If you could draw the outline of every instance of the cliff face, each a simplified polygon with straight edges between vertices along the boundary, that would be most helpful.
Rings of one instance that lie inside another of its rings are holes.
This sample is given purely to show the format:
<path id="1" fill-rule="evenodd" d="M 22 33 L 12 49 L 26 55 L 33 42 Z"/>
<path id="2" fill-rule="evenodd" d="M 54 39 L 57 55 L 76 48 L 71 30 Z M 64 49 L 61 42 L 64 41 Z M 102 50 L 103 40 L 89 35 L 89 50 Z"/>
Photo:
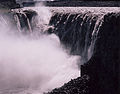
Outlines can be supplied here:
<path id="1" fill-rule="evenodd" d="M 58 89 L 52 90 L 54 91 L 47 93 L 50 94 L 120 94 L 119 87 L 120 89 L 120 12 L 116 12 L 114 9 L 111 13 L 110 11 L 106 12 L 108 9 L 103 8 L 104 11 L 100 12 L 101 10 L 102 9 L 97 9 L 97 11 L 87 11 L 82 10 L 78 12 L 74 12 L 74 14 L 70 9 L 70 13 L 68 10 L 63 12 L 54 12 L 52 18 L 51 16 L 50 24 L 55 28 L 51 28 L 47 31 L 50 33 L 54 33 L 59 36 L 60 40 L 65 46 L 65 47 L 70 49 L 71 53 L 72 54 L 76 55 L 80 55 L 82 58 L 82 63 L 84 63 L 81 67 L 81 77 L 77 79 L 73 80 L 66 84 L 62 87 Z M 25 15 L 18 13 L 17 15 L 19 19 L 20 20 L 19 14 L 20 15 L 22 15 L 30 20 L 33 15 L 29 15 L 33 12 L 24 11 Z M 22 23 L 25 20 L 21 20 Z M 32 13 L 36 15 L 38 14 L 34 13 Z"/>
<path id="2" fill-rule="evenodd" d="M 68 14 L 70 13 L 62 14 L 56 13 L 58 14 L 56 14 L 51 18 L 50 25 L 53 25 L 55 27 L 53 31 L 51 31 L 58 35 L 61 41 L 65 46 L 68 49 L 70 49 L 70 53 L 75 55 L 79 55 L 81 56 L 83 60 L 82 60 L 84 64 L 89 58 L 90 58 L 93 51 L 91 50 L 94 50 L 90 47 L 94 45 L 94 40 L 96 39 L 95 37 L 97 33 L 93 31 L 95 30 L 93 29 L 97 29 L 98 28 L 98 24 L 97 23 L 96 25 L 97 19 L 99 24 L 98 16 L 91 13 L 88 13 L 86 12 L 82 14 L 76 13 L 78 14 Z"/>
<path id="3" fill-rule="evenodd" d="M 98 38 L 97 38 L 95 46 L 94 53 L 92 57 L 82 68 L 82 74 L 88 74 L 91 78 L 91 88 L 92 88 L 96 87 L 94 91 L 95 92 L 91 94 L 120 94 L 118 93 L 119 91 L 120 86 L 119 81 L 120 77 L 119 73 L 120 74 L 119 68 L 120 70 L 120 26 L 120 13 L 111 13 L 104 16 L 104 22 L 103 22 L 98 34 Z"/>
<path id="4" fill-rule="evenodd" d="M 96 15 L 92 15 L 92 14 L 88 12 L 89 13 L 71 14 L 60 14 L 58 13 L 54 15 L 50 22 L 50 24 L 54 26 L 56 28 L 52 31 L 55 33 L 59 36 L 61 41 L 63 44 L 71 49 L 71 53 L 78 54 L 82 57 L 85 64 L 81 66 L 81 76 L 87 75 L 90 77 L 89 92 L 88 94 L 119 94 L 120 92 L 119 90 L 120 86 L 120 81 L 119 83 L 120 77 L 120 14 L 119 12 L 115 13 L 111 12 L 110 14 L 109 12 L 100 16 L 98 14 Z M 92 53 L 89 59 L 88 57 L 89 51 L 92 52 Z M 102 20 L 98 19 L 102 16 Z M 55 93 L 50 93 L 53 94 Z"/>

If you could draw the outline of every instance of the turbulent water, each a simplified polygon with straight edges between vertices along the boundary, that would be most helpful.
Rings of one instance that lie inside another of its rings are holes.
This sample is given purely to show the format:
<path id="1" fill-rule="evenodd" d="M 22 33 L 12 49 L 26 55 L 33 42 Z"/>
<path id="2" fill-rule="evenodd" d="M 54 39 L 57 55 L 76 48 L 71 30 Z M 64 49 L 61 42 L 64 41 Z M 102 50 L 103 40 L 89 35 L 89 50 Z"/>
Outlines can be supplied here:
<path id="1" fill-rule="evenodd" d="M 0 19 L 0 44 L 1 42 L 0 49 L 0 94 L 41 94 L 45 92 L 49 91 L 57 87 L 59 87 L 66 83 L 72 79 L 80 76 L 79 69 L 79 65 L 86 62 L 92 56 L 93 52 L 94 44 L 100 27 L 102 23 L 102 18 L 106 13 L 120 10 L 117 8 L 88 8 L 90 9 L 84 8 L 52 8 L 48 9 L 47 7 L 36 7 L 19 9 L 13 10 L 15 14 L 13 18 L 16 23 L 16 27 L 11 21 L 12 20 L 1 14 Z M 31 9 L 36 11 L 37 15 L 32 18 L 28 18 L 25 11 Z M 52 34 L 44 33 L 52 27 Z M 87 33 L 83 34 L 83 32 L 84 31 Z M 86 30 L 87 27 L 87 32 Z"/>
<path id="2" fill-rule="evenodd" d="M 59 87 L 70 80 L 79 76 L 80 75 L 79 70 L 77 65 L 77 61 L 79 58 L 79 56 L 72 56 L 67 53 L 69 52 L 65 50 L 61 44 L 58 37 L 54 34 L 48 35 L 43 33 L 48 26 L 49 20 L 51 16 L 51 14 L 47 9 L 47 8 L 42 7 L 39 11 L 35 10 L 40 13 L 34 20 L 35 21 L 34 24 L 35 26 L 34 33 L 31 32 L 31 27 L 29 23 L 28 19 L 25 14 L 21 13 L 19 13 L 19 17 L 17 18 L 16 14 L 15 17 L 15 21 L 17 21 L 17 26 L 18 27 L 14 28 L 15 27 L 9 18 L 1 14 L 0 20 L 0 27 L 1 25 L 0 34 L 0 44 L 1 42 L 0 51 L 0 94 L 41 94 L 50 90 L 54 89 L 55 87 Z M 28 24 L 28 28 L 24 27 L 25 22 L 26 20 L 26 24 Z M 26 17 L 25 20 L 21 20 L 23 18 L 21 17 Z M 18 28 L 18 30 L 15 29 Z M 25 33 L 28 32 L 30 33 Z"/>

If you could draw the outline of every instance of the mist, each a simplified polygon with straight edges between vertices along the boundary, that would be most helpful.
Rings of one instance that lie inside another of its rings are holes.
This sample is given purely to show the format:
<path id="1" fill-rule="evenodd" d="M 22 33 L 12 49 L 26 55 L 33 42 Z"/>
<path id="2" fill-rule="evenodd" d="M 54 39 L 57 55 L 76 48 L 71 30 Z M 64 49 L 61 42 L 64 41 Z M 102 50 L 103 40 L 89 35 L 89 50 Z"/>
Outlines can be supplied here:
<path id="1" fill-rule="evenodd" d="M 0 18 L 0 64 L 0 90 L 6 90 L 6 89 L 10 90 L 14 89 L 21 88 L 28 90 L 32 90 L 32 91 L 36 90 L 40 93 L 36 93 L 39 94 L 49 91 L 57 87 L 59 87 L 66 83 L 72 79 L 77 77 L 80 76 L 79 71 L 78 65 L 79 59 L 81 57 L 76 56 L 72 56 L 67 53 L 69 52 L 65 50 L 61 44 L 59 38 L 54 34 L 49 35 L 43 34 L 40 35 L 39 38 L 35 36 L 19 34 L 15 33 L 19 31 L 10 28 L 12 28 L 9 20 L 6 20 L 10 23 L 6 25 L 6 21 L 2 21 L 6 19 Z M 47 24 L 50 17 L 48 14 L 49 17 L 46 17 L 46 14 L 43 13 L 42 17 L 45 17 L 45 19 L 43 18 L 41 22 L 40 16 L 41 15 L 36 16 L 39 17 L 37 25 L 39 25 L 39 28 L 43 28 L 44 25 L 40 25 L 43 24 Z M 42 9 L 39 9 L 39 14 L 40 14 L 43 10 L 43 6 Z M 50 14 L 49 11 L 45 13 Z M 41 29 L 39 30 L 43 30 L 45 29 Z"/>

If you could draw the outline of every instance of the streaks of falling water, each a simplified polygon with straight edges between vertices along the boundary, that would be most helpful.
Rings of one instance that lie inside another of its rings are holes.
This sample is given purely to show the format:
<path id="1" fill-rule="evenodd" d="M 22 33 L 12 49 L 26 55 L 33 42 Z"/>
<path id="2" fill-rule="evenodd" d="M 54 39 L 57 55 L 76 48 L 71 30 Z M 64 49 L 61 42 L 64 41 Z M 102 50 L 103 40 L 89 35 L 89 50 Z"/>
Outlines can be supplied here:
<path id="1" fill-rule="evenodd" d="M 86 12 L 73 14 L 69 13 L 55 13 L 52 17 L 50 21 L 50 25 L 54 25 L 52 26 L 54 27 L 52 32 L 59 36 L 59 37 L 61 41 L 66 47 L 66 48 L 70 48 L 71 52 L 71 54 L 80 55 L 82 58 L 83 63 L 84 63 L 92 56 L 94 48 L 95 43 L 98 36 L 97 37 L 100 28 L 102 24 L 102 19 L 104 15 L 99 15 L 91 13 L 93 12 L 88 12 L 84 11 Z M 26 14 L 23 12 L 20 12 L 16 13 L 15 17 L 17 24 L 17 26 L 20 32 L 22 32 L 22 28 L 24 32 L 26 29 L 31 32 L 32 32 L 32 29 L 30 21 Z"/>
<path id="2" fill-rule="evenodd" d="M 97 35 L 99 31 L 100 25 L 101 27 L 103 15 L 94 15 L 90 12 L 85 12 L 87 13 L 79 14 L 68 14 L 70 13 L 62 14 L 58 14 L 58 13 L 53 15 L 50 21 L 50 25 L 53 25 L 55 27 L 53 31 L 55 33 L 58 35 L 61 41 L 65 46 L 66 47 L 70 49 L 71 50 L 71 54 L 74 54 L 79 55 L 83 57 L 82 60 L 84 62 L 85 62 L 92 56 L 94 48 L 94 45 L 97 38 Z"/>
<path id="3" fill-rule="evenodd" d="M 68 60 L 69 55 L 63 50 L 57 41 L 52 38 L 49 38 L 49 36 L 42 36 L 42 38 L 35 40 L 33 38 L 31 39 L 28 38 L 28 39 L 23 36 L 20 36 L 16 38 L 16 35 L 2 35 L 2 29 L 1 27 L 0 38 L 1 44 L 0 51 L 4 54 L 0 54 L 1 55 L 0 62 L 1 60 L 0 65 L 2 65 L 5 67 L 1 67 L 0 70 L 2 70 L 0 73 L 1 78 L 0 81 L 1 85 L 0 86 L 0 93 L 3 94 L 11 94 L 9 93 L 16 94 L 26 94 L 30 92 L 32 94 L 36 94 L 36 92 L 39 94 L 44 91 L 42 91 L 41 88 L 45 91 L 49 90 L 49 89 L 54 87 L 54 88 L 62 85 L 66 82 L 75 77 L 78 77 L 79 75 L 79 70 L 77 64 L 73 65 L 73 64 L 69 62 L 72 62 L 77 63 L 77 59 L 76 58 L 74 62 L 72 58 L 72 60 Z M 19 31 L 24 33 L 25 32 L 30 30 L 31 29 L 29 26 L 30 21 L 28 21 L 28 17 L 22 12 L 17 12 L 14 17 L 17 23 L 17 27 L 19 30 Z M 26 90 L 30 87 L 34 89 L 34 85 L 36 86 L 38 85 L 39 90 L 34 91 L 34 90 Z M 5 23 L 7 23 L 6 20 L 2 17 L 1 16 L 1 20 L 5 20 Z M 72 68 L 74 72 L 75 73 L 70 73 L 71 69 Z M 12 32 L 12 29 L 10 29 L 9 32 Z M 50 71 L 45 71 L 50 69 L 48 68 L 51 68 Z M 50 45 L 53 47 L 53 51 L 52 49 L 50 46 Z M 53 61 L 51 61 L 48 59 L 46 58 L 49 58 Z M 54 67 L 54 66 L 58 66 L 60 68 Z M 54 53 L 56 49 L 57 51 L 58 52 Z M 6 30 L 5 28 L 3 32 Z M 57 59 L 57 55 L 59 55 L 58 57 Z M 53 69 L 51 65 L 53 65 Z M 73 66 L 74 66 L 76 67 L 73 68 Z M 41 80 L 44 79 L 45 81 Z M 8 46 L 9 48 L 9 49 L 7 48 Z M 51 64 L 49 64 L 47 63 L 51 63 Z M 57 64 L 53 64 L 53 63 L 55 63 Z M 55 74 L 53 73 L 54 71 L 55 73 Z M 48 55 L 49 52 L 49 57 Z M 67 72 L 64 71 L 66 70 Z M 61 48 L 61 52 L 60 50 Z M 53 57 L 52 55 L 53 53 Z M 61 58 L 62 56 L 62 60 Z M 68 68 L 69 66 L 69 70 Z M 43 71 L 44 69 L 44 73 Z M 58 74 L 57 72 L 58 70 Z M 32 87 L 33 84 L 33 88 Z M 40 89 L 39 87 L 40 85 Z M 17 88 L 18 86 L 18 90 Z"/>
<path id="4" fill-rule="evenodd" d="M 14 17 L 17 25 L 18 31 L 22 32 L 29 31 L 31 34 L 32 30 L 31 26 L 30 21 L 25 13 L 21 11 L 18 11 L 18 13 L 15 13 Z"/>
<path id="5" fill-rule="evenodd" d="M 104 16 L 100 17 L 97 19 L 97 20 L 92 33 L 91 44 L 89 47 L 88 52 L 88 60 L 89 60 L 94 52 L 94 48 L 96 40 L 97 40 L 98 36 L 97 37 L 100 27 L 101 27 L 103 22 L 103 18 Z"/>

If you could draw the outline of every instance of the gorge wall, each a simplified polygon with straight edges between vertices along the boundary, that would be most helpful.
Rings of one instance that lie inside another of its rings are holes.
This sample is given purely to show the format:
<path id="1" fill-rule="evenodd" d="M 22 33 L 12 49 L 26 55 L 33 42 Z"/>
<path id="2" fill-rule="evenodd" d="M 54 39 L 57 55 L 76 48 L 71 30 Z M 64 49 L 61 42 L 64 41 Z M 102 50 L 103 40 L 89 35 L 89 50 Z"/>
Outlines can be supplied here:
<path id="1" fill-rule="evenodd" d="M 81 67 L 81 76 L 88 75 L 90 78 L 90 90 L 88 94 L 119 94 L 120 92 L 120 63 L 120 17 L 120 13 L 115 11 L 111 12 L 104 12 L 100 13 L 88 11 L 86 11 L 82 13 L 57 13 L 51 18 L 50 25 L 54 25 L 52 26 L 55 27 L 52 32 L 58 35 L 62 43 L 67 47 L 71 49 L 71 54 L 76 54 L 81 56 L 83 60 L 82 60 L 84 64 Z"/>
<path id="2" fill-rule="evenodd" d="M 120 17 L 119 13 L 109 13 L 103 17 L 103 22 L 100 29 L 99 30 L 98 37 L 96 41 L 93 55 L 89 61 L 84 65 L 82 67 L 82 74 L 88 74 L 91 78 L 91 88 L 97 87 L 92 92 L 91 90 L 92 94 L 116 94 L 114 93 L 119 94 L 119 90 L 120 86 L 119 82 L 120 76 L 119 74 L 120 70 L 119 71 L 120 63 L 119 65 L 120 59 L 120 52 L 119 54 L 120 48 L 120 43 L 119 45 L 120 38 L 119 25 L 120 25 L 119 21 Z"/>
<path id="3" fill-rule="evenodd" d="M 67 93 L 67 89 L 65 94 L 114 94 L 119 94 L 120 92 L 119 90 L 120 86 L 120 50 L 120 15 L 119 8 L 108 8 L 86 8 L 82 7 L 84 8 L 50 8 L 51 13 L 52 11 L 52 16 L 50 20 L 49 25 L 50 27 L 46 30 L 48 34 L 52 34 L 53 33 L 57 35 L 64 46 L 65 48 L 70 50 L 70 54 L 74 55 L 78 55 L 81 56 L 80 64 L 79 65 L 81 72 L 81 77 L 74 81 L 86 82 L 82 84 L 86 84 L 88 87 L 87 90 L 89 91 L 85 93 L 79 93 L 79 92 L 85 89 L 81 85 L 76 88 L 80 88 L 78 93 L 76 93 L 74 89 L 72 89 L 72 93 Z M 32 18 L 37 15 L 37 12 L 31 10 L 21 11 L 23 10 L 19 10 L 12 13 L 15 17 L 17 24 L 17 28 L 23 33 L 28 30 L 30 33 L 33 32 L 34 26 L 32 22 Z M 64 93 L 52 92 L 49 94 L 62 94 Z M 87 79 L 88 80 L 89 77 L 89 85 L 85 83 L 88 82 L 83 80 Z M 71 81 L 73 85 L 77 83 L 75 83 Z"/>

